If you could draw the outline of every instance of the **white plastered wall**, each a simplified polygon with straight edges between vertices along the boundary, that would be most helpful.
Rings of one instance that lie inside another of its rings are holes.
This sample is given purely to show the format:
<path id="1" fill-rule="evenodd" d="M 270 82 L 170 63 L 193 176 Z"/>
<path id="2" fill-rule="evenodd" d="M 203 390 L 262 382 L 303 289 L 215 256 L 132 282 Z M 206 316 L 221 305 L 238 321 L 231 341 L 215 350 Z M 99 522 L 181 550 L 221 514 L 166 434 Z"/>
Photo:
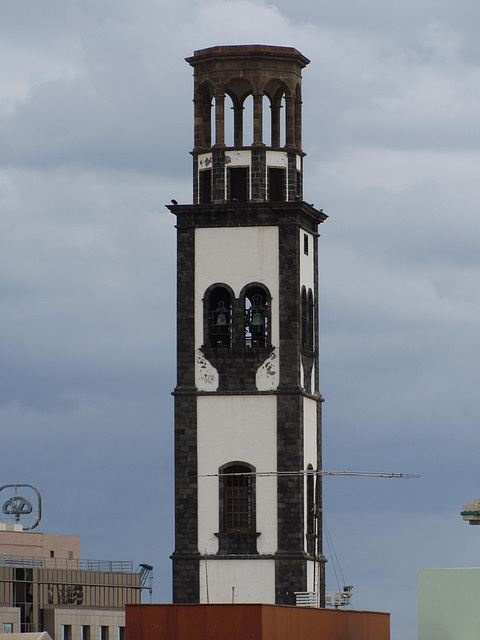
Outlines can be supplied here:
<path id="1" fill-rule="evenodd" d="M 226 167 L 231 166 L 251 166 L 251 150 L 227 150 L 225 157 L 225 163 Z"/>
<path id="2" fill-rule="evenodd" d="M 320 569 L 317 562 L 317 568 L 315 568 L 315 562 L 310 560 L 307 563 L 307 586 L 306 591 L 311 592 L 316 591 L 316 583 L 318 583 L 318 577 L 315 573 Z"/>
<path id="3" fill-rule="evenodd" d="M 314 294 L 315 293 L 314 286 L 314 247 L 315 237 L 311 234 L 302 229 L 299 230 L 300 236 L 299 242 L 300 250 L 300 287 L 305 286 L 307 293 L 310 288 Z M 308 238 L 308 255 L 304 253 L 304 237 L 306 234 Z"/>
<path id="4" fill-rule="evenodd" d="M 200 603 L 232 603 L 232 599 L 237 603 L 254 603 L 275 604 L 275 591 L 272 587 L 275 583 L 275 560 L 247 560 L 200 560 Z"/>
<path id="5" fill-rule="evenodd" d="M 220 467 L 228 462 L 237 461 L 246 462 L 254 466 L 257 472 L 276 472 L 277 437 L 276 396 L 265 396 L 249 395 L 245 396 L 199 396 L 197 407 L 198 486 L 198 548 L 201 554 L 212 554 L 218 552 L 218 539 L 214 534 L 219 531 L 219 477 L 207 477 L 213 474 L 217 474 Z M 275 553 L 277 549 L 277 494 L 275 477 L 257 477 L 256 482 L 256 530 L 261 534 L 257 539 L 257 549 L 260 554 Z"/>
<path id="6" fill-rule="evenodd" d="M 252 282 L 259 282 L 268 287 L 272 298 L 271 316 L 272 320 L 272 345 L 279 345 L 278 302 L 279 280 L 278 228 L 271 226 L 260 226 L 258 227 L 212 228 L 199 228 L 195 230 L 195 348 L 199 349 L 203 343 L 203 297 L 206 289 L 214 283 L 221 282 L 230 286 L 237 298 L 244 286 Z"/>
<path id="7" fill-rule="evenodd" d="M 288 157 L 286 152 L 279 151 L 275 151 L 267 150 L 266 155 L 266 163 L 267 167 L 271 166 L 272 167 L 277 167 L 288 168 Z"/>
<path id="8" fill-rule="evenodd" d="M 200 154 L 198 157 L 198 162 L 199 170 L 202 169 L 211 168 L 213 160 L 212 158 L 212 154 L 210 153 L 206 153 L 208 154 Z"/>
<path id="9" fill-rule="evenodd" d="M 252 160 L 250 150 L 228 150 L 225 157 L 225 185 L 227 181 L 227 171 L 229 166 L 239 167 L 242 166 L 251 168 Z M 280 151 L 266 150 L 266 160 L 265 173 L 268 167 L 274 167 L 285 168 L 287 172 L 287 180 L 288 178 L 288 156 L 286 152 Z M 213 159 L 211 153 L 207 153 L 198 155 L 198 171 L 212 167 Z M 296 155 L 296 170 L 301 172 L 302 163 L 300 155 Z"/>
<path id="10" fill-rule="evenodd" d="M 300 288 L 305 287 L 307 294 L 309 289 L 311 289 L 315 299 L 315 294 L 314 277 L 315 269 L 314 260 L 315 256 L 314 245 L 316 238 L 310 233 L 302 229 L 299 230 L 300 236 L 299 240 L 300 252 Z M 311 390 L 315 390 L 315 382 L 316 378 L 315 365 L 312 368 Z M 306 234 L 308 238 L 308 255 L 304 253 L 304 237 Z M 302 386 L 305 386 L 303 366 L 300 374 Z M 314 323 L 315 333 L 318 329 L 318 319 L 314 318 Z"/>
<path id="11" fill-rule="evenodd" d="M 304 469 L 306 469 L 310 463 L 314 469 L 317 469 L 318 464 L 317 453 L 317 411 L 318 409 L 317 402 L 309 398 L 303 397 L 303 404 L 304 428 Z M 307 479 L 305 475 L 304 503 L 305 523 L 305 533 L 306 535 L 307 501 L 307 496 L 306 485 Z M 304 538 L 305 548 L 307 548 L 306 537 Z M 312 584 L 312 588 L 307 590 L 313 590 L 313 583 L 308 583 Z"/>
<path id="12" fill-rule="evenodd" d="M 314 470 L 317 466 L 317 402 L 311 398 L 303 397 L 304 428 L 304 457 L 305 465 L 312 464 Z"/>

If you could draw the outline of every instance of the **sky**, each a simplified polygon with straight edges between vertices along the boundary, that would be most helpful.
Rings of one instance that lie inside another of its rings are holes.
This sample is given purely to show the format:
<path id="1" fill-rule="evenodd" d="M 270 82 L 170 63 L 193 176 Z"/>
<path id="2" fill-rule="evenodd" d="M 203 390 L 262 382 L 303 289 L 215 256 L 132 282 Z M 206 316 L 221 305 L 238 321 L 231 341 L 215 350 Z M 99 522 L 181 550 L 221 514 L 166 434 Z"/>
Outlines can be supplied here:
<path id="1" fill-rule="evenodd" d="M 480 76 L 479 5 L 471 0 L 364 0 L 271 0 L 178 0 L 174 3 L 149 0 L 0 0 L 0 365 L 1 483 L 31 483 L 41 491 L 43 503 L 42 531 L 81 535 L 82 558 L 141 561 L 154 565 L 153 601 L 170 602 L 170 554 L 173 550 L 173 389 L 175 385 L 175 219 L 164 206 L 172 200 L 191 203 L 191 151 L 193 144 L 192 70 L 184 60 L 195 50 L 220 44 L 260 43 L 295 47 L 312 61 L 304 71 L 304 198 L 329 214 L 320 237 L 321 353 L 320 388 L 324 399 L 324 468 L 329 470 L 415 473 L 422 477 L 408 480 L 332 476 L 324 479 L 324 510 L 332 546 L 326 546 L 328 591 L 338 589 L 333 559 L 339 559 L 338 584 L 353 585 L 352 608 L 391 611 L 392 640 L 417 638 L 417 568 L 479 566 L 480 530 L 461 521 L 462 505 L 479 496 L 480 329 Z"/>

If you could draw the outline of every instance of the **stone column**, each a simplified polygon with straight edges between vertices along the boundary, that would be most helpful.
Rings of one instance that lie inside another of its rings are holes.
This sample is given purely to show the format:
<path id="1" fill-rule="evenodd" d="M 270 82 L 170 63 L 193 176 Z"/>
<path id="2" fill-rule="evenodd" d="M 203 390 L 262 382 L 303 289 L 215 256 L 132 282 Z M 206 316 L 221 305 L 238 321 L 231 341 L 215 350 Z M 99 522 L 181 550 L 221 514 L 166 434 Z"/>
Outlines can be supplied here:
<path id="1" fill-rule="evenodd" d="M 253 146 L 263 146 L 263 94 L 254 94 L 253 97 L 254 102 L 253 123 L 254 127 Z"/>
<path id="2" fill-rule="evenodd" d="M 225 125 L 224 112 L 225 94 L 219 95 L 215 96 L 215 145 L 213 145 L 217 148 L 225 148 Z"/>
<path id="3" fill-rule="evenodd" d="M 295 99 L 292 97 L 286 97 L 286 146 L 294 149 L 295 143 Z"/>
<path id="4" fill-rule="evenodd" d="M 301 152 L 302 146 L 302 102 L 298 97 L 295 102 L 295 145 L 298 151 Z"/>

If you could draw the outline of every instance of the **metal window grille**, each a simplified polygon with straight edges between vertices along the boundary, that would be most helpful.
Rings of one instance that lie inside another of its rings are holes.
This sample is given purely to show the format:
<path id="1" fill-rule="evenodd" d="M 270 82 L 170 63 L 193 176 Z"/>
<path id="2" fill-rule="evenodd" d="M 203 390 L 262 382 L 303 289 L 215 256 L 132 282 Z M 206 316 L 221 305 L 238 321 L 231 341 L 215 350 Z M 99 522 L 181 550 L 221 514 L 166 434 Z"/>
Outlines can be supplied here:
<path id="1" fill-rule="evenodd" d="M 225 496 L 225 530 L 228 532 L 236 531 L 247 532 L 251 531 L 252 523 L 252 477 L 240 475 L 226 475 L 224 484 Z M 234 467 L 228 469 L 227 473 L 237 474 L 247 470 L 242 467 Z"/>

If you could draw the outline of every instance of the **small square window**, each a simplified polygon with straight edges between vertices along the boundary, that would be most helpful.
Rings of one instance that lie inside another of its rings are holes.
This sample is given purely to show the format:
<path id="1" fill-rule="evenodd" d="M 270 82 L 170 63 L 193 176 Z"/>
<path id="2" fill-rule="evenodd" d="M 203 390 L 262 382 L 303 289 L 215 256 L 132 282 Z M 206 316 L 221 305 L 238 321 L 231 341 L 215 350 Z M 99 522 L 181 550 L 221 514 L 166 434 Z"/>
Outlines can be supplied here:
<path id="1" fill-rule="evenodd" d="M 13 623 L 3 623 L 3 633 L 13 633 Z"/>
<path id="2" fill-rule="evenodd" d="M 308 255 L 309 251 L 309 242 L 308 235 L 306 234 L 304 234 L 304 254 L 307 255 Z"/>

